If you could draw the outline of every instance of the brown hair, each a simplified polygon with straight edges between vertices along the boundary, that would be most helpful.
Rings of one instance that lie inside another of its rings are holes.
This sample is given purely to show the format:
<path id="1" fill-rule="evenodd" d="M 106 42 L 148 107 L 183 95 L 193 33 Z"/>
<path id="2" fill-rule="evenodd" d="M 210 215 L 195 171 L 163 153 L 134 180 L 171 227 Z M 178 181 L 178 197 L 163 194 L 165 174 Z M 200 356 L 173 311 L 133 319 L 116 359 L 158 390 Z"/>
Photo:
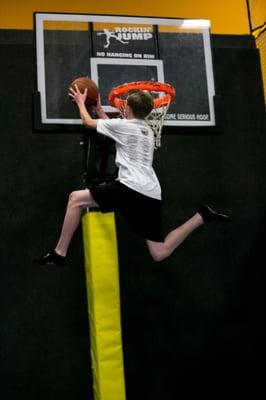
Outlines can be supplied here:
<path id="1" fill-rule="evenodd" d="M 127 105 L 129 105 L 130 106 L 135 117 L 140 119 L 144 119 L 149 115 L 153 108 L 153 98 L 150 93 L 145 91 L 139 90 L 132 90 L 127 98 Z"/>

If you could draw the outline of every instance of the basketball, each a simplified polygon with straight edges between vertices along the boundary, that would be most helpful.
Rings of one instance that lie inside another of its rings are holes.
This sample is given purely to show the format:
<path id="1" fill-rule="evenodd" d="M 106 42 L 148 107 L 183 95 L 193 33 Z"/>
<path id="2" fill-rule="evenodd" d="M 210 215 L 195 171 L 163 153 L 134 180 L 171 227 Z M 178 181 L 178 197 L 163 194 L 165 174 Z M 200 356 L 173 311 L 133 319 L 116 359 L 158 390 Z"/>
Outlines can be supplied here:
<path id="1" fill-rule="evenodd" d="M 79 77 L 74 80 L 70 85 L 70 87 L 75 88 L 74 85 L 77 85 L 81 93 L 84 93 L 85 89 L 87 89 L 87 97 L 85 102 L 87 107 L 88 106 L 95 106 L 97 103 L 98 96 L 99 92 L 98 88 L 94 81 L 87 77 Z"/>

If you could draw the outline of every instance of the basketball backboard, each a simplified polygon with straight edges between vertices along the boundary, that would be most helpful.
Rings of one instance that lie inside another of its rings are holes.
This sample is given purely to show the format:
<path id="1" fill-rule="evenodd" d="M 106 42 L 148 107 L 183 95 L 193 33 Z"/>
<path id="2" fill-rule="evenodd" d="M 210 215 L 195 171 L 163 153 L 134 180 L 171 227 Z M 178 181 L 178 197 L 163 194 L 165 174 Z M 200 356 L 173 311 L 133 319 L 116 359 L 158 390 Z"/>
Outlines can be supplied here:
<path id="1" fill-rule="evenodd" d="M 39 126 L 46 128 L 52 125 L 54 131 L 59 131 L 62 126 L 78 127 L 81 123 L 77 110 L 67 96 L 69 84 L 78 76 L 90 76 L 99 86 L 103 107 L 108 114 L 116 111 L 108 103 L 108 94 L 114 87 L 128 82 L 144 80 L 167 82 L 176 89 L 176 98 L 169 109 L 164 122 L 165 127 L 201 127 L 215 126 L 215 115 L 214 98 L 215 94 L 210 39 L 210 22 L 206 20 L 197 20 L 162 18 L 72 14 L 35 13 L 37 80 L 37 90 L 39 105 Z"/>

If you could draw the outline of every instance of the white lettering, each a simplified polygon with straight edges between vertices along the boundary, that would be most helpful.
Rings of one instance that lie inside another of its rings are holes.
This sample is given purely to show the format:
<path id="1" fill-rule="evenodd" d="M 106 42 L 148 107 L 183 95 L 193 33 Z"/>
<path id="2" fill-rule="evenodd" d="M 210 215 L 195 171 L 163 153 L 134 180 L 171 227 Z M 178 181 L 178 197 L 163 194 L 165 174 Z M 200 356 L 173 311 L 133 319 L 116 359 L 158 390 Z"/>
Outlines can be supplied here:
<path id="1" fill-rule="evenodd" d="M 143 35 L 143 39 L 146 40 L 148 40 L 152 38 L 152 34 L 150 33 L 144 33 Z"/>
<path id="2" fill-rule="evenodd" d="M 126 33 L 122 32 L 124 33 L 118 35 L 118 37 L 122 38 L 122 39 L 127 41 L 131 39 L 131 33 Z"/>
<path id="3" fill-rule="evenodd" d="M 151 30 L 150 28 L 146 27 L 116 27 L 115 30 L 115 32 L 121 32 L 128 33 L 126 32 L 135 33 L 141 32 L 143 33 L 150 32 Z"/>
<path id="4" fill-rule="evenodd" d="M 106 55 L 108 57 L 123 58 L 132 58 L 132 53 L 119 53 L 111 52 L 107 52 Z"/>
<path id="5" fill-rule="evenodd" d="M 197 114 L 196 116 L 197 120 L 209 120 L 209 115 L 207 114 Z"/>
<path id="6" fill-rule="evenodd" d="M 143 34 L 141 33 L 132 33 L 132 37 L 131 35 L 132 40 L 143 40 Z"/>
<path id="7" fill-rule="evenodd" d="M 195 120 L 196 118 L 195 114 L 179 114 L 178 112 L 177 117 L 177 119 L 180 120 Z"/>
<path id="8" fill-rule="evenodd" d="M 176 114 L 174 113 L 168 113 L 170 114 L 166 114 L 165 119 L 166 120 L 176 120 Z"/>

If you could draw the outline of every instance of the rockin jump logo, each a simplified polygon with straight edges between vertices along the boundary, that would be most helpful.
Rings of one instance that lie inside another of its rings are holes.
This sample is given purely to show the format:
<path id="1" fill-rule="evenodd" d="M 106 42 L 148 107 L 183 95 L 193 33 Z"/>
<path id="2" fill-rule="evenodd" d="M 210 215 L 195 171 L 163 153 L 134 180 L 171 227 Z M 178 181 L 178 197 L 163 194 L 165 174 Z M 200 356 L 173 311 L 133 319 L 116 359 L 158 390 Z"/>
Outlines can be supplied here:
<path id="1" fill-rule="evenodd" d="M 116 27 L 114 30 L 104 29 L 96 35 L 105 37 L 105 43 L 103 47 L 106 49 L 108 49 L 112 41 L 120 42 L 122 44 L 128 44 L 134 41 L 147 41 L 153 38 L 153 34 L 151 28 L 147 27 Z"/>

